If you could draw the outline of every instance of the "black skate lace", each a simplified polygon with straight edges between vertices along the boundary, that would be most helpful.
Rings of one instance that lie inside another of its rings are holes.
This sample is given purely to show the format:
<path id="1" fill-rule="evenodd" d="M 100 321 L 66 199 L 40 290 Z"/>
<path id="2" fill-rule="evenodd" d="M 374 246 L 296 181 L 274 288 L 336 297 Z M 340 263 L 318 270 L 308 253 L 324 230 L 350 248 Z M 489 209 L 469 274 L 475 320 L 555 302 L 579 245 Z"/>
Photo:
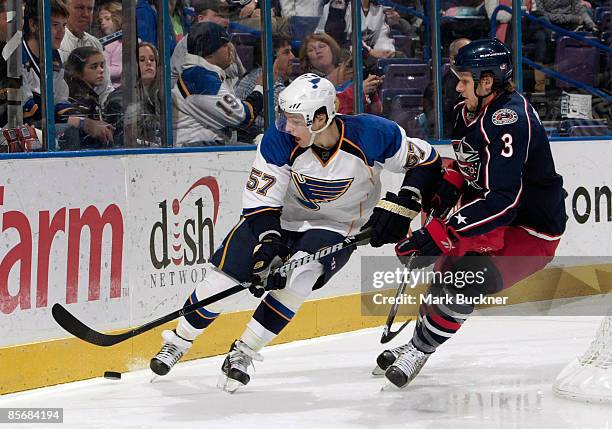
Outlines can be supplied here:
<path id="1" fill-rule="evenodd" d="M 162 350 L 158 353 L 157 358 L 167 364 L 171 367 L 181 358 L 184 352 L 179 349 L 176 345 L 172 344 L 165 344 L 162 348 Z"/>

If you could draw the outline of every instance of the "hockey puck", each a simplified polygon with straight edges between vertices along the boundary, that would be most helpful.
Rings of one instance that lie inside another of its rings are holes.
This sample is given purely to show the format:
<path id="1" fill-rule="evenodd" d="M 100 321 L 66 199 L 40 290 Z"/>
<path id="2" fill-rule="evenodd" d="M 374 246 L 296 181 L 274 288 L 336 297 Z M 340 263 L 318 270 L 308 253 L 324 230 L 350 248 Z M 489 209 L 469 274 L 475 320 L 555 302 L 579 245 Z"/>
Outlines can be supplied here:
<path id="1" fill-rule="evenodd" d="M 113 371 L 108 371 L 104 372 L 104 378 L 114 380 L 120 380 L 121 378 L 121 373 Z"/>

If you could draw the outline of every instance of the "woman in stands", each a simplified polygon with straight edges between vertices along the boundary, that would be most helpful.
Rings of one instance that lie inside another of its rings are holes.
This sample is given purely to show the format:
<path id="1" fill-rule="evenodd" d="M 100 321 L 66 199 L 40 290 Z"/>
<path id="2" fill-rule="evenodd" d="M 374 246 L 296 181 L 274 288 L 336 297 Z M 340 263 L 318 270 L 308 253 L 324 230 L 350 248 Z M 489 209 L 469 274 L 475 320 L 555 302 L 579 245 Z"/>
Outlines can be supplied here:
<path id="1" fill-rule="evenodd" d="M 152 44 L 142 41 L 139 45 L 139 55 L 138 59 L 139 69 L 139 77 L 137 97 L 137 104 L 139 109 L 137 118 L 137 146 L 160 146 L 161 142 L 160 130 L 161 104 L 160 82 L 159 75 L 159 59 L 157 49 Z M 123 95 L 121 89 L 117 89 L 109 96 L 104 111 L 105 119 L 116 127 L 115 141 L 123 142 Z"/>
<path id="2" fill-rule="evenodd" d="M 342 50 L 336 41 L 326 33 L 315 33 L 306 37 L 302 45 L 299 56 L 303 72 L 313 72 L 331 81 L 336 87 L 340 104 L 338 111 L 342 114 L 348 114 L 353 112 L 353 98 L 354 98 L 352 77 L 353 71 L 351 57 L 343 58 Z M 382 84 L 384 77 L 371 74 L 363 81 L 364 105 L 366 113 L 382 114 L 382 104 L 378 94 L 378 88 Z"/>

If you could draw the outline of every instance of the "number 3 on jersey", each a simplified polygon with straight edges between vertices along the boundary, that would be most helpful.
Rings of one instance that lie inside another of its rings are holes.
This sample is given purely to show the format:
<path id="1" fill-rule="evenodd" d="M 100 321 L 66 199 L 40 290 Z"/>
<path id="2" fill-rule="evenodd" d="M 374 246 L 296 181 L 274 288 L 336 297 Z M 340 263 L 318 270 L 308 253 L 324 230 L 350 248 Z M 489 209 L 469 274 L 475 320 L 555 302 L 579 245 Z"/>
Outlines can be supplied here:
<path id="1" fill-rule="evenodd" d="M 254 191 L 259 194 L 265 196 L 268 190 L 273 186 L 276 181 L 275 177 L 262 172 L 252 167 L 249 178 L 246 184 L 246 188 L 251 191 Z M 260 186 L 260 179 L 263 182 Z"/>
<path id="2" fill-rule="evenodd" d="M 506 133 L 501 138 L 502 142 L 504 143 L 504 147 L 502 150 L 501 155 L 507 158 L 510 158 L 513 154 L 513 147 L 512 145 L 513 141 L 512 137 L 510 134 Z"/>

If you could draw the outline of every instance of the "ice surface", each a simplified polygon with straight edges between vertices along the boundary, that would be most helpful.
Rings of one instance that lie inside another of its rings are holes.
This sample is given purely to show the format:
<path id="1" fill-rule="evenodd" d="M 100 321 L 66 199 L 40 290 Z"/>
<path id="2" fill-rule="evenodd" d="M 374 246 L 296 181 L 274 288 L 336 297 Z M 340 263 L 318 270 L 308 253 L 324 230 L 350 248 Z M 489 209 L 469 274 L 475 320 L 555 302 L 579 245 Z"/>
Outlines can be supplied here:
<path id="1" fill-rule="evenodd" d="M 381 328 L 370 329 L 272 347 L 263 350 L 265 362 L 258 362 L 250 384 L 233 395 L 220 391 L 215 386 L 223 356 L 179 364 L 167 376 L 150 383 L 151 372 L 142 370 L 124 374 L 121 381 L 97 379 L 0 397 L 0 407 L 64 407 L 64 428 L 207 428 L 436 428 L 470 429 L 491 428 L 581 428 L 612 428 L 612 407 L 571 401 L 553 396 L 550 386 L 558 372 L 572 359 L 586 350 L 601 319 L 597 317 L 535 317 L 481 316 L 470 319 L 458 334 L 435 353 L 417 378 L 404 390 L 381 390 L 385 380 L 369 376 L 377 355 L 383 349 L 379 342 Z M 408 340 L 413 328 L 409 326 L 391 345 Z"/>

